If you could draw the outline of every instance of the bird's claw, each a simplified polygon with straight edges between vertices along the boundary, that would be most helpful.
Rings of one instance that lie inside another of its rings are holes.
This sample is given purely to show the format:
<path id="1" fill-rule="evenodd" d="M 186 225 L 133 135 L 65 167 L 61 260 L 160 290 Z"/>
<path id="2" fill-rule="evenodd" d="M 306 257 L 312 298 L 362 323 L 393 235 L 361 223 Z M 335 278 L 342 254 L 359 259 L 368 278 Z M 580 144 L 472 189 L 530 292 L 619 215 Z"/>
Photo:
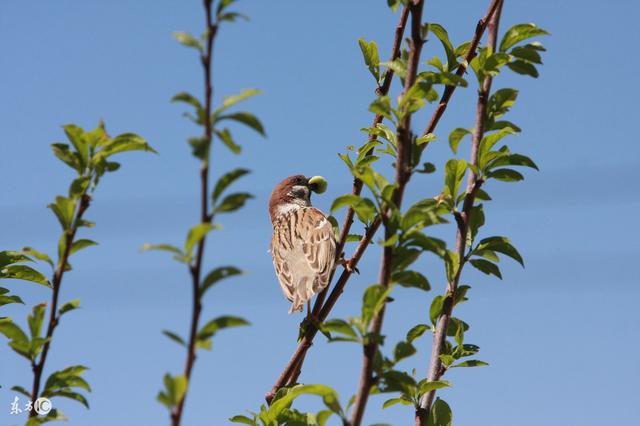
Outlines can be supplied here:
<path id="1" fill-rule="evenodd" d="M 342 265 L 349 273 L 354 273 L 360 274 L 359 270 L 358 269 L 354 264 L 354 259 L 349 259 L 349 260 L 342 258 L 338 260 L 338 264 Z"/>

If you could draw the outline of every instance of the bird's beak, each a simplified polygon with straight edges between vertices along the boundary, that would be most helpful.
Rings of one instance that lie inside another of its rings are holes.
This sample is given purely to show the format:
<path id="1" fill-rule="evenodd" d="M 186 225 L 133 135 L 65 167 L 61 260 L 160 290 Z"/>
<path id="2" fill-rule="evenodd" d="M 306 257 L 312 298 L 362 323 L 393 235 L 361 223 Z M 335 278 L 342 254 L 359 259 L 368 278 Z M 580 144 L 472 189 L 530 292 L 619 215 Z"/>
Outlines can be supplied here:
<path id="1" fill-rule="evenodd" d="M 316 193 L 320 194 L 326 191 L 328 184 L 328 183 L 324 177 L 320 176 L 312 176 L 308 181 L 308 185 L 311 190 Z"/>

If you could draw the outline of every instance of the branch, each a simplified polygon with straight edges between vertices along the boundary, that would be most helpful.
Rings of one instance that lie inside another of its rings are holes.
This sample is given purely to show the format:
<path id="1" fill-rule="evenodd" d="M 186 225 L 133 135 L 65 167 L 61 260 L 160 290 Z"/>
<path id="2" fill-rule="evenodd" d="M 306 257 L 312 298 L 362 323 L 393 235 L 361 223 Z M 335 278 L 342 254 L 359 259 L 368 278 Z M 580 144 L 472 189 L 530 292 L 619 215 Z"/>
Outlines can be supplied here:
<path id="1" fill-rule="evenodd" d="M 400 209 L 405 188 L 411 174 L 410 163 L 412 142 L 411 127 L 412 113 L 406 113 L 399 124 L 397 131 L 398 146 L 396 164 L 396 176 L 395 180 L 398 187 L 394 194 L 393 201 L 396 208 Z M 373 383 L 373 371 L 374 359 L 379 347 L 378 339 L 373 339 L 363 346 L 363 361 L 359 386 L 356 396 L 350 426 L 360 426 Z M 422 14 L 425 0 L 418 0 L 409 4 L 411 15 L 411 34 L 408 64 L 403 95 L 411 89 L 415 82 L 422 49 L 424 42 L 421 32 Z M 387 288 L 390 284 L 393 256 L 393 247 L 385 245 L 383 253 L 379 275 L 379 283 Z M 374 317 L 368 333 L 373 336 L 379 336 L 382 331 L 386 302 Z M 396 232 L 385 225 L 385 241 Z"/>
<path id="2" fill-rule="evenodd" d="M 85 193 L 80 198 L 80 203 L 74 218 L 72 227 L 65 231 L 66 236 L 65 241 L 65 249 L 60 258 L 52 279 L 52 297 L 47 330 L 46 339 L 38 362 L 32 362 L 33 378 L 33 382 L 31 396 L 31 401 L 36 401 L 39 395 L 42 375 L 50 347 L 51 341 L 54 331 L 58 324 L 60 317 L 57 313 L 58 298 L 64 273 L 68 266 L 68 260 L 76 233 L 83 215 L 89 207 L 91 200 L 90 196 Z M 30 418 L 38 416 L 36 410 L 32 407 L 29 413 Z"/>
<path id="3" fill-rule="evenodd" d="M 198 242 L 195 261 L 189 266 L 192 279 L 192 314 L 187 354 L 184 371 L 187 382 L 187 387 L 181 400 L 174 408 L 171 413 L 172 426 L 179 426 L 180 424 L 192 371 L 196 357 L 197 332 L 202 308 L 200 286 L 202 262 L 205 247 L 206 235 Z M 211 67 L 213 50 L 213 43 L 218 27 L 213 21 L 211 7 L 213 3 L 209 0 L 203 0 L 206 13 L 206 44 L 205 51 L 201 55 L 201 62 L 203 66 L 205 92 L 204 137 L 210 146 L 213 135 L 213 127 L 211 119 L 211 107 L 213 92 Z M 208 196 L 209 162 L 207 157 L 202 163 L 200 172 L 201 190 L 201 208 L 200 219 L 201 223 L 209 223 L 214 219 L 208 211 Z"/>
<path id="4" fill-rule="evenodd" d="M 290 386 L 297 382 L 306 352 L 311 345 L 318 328 L 313 324 L 309 324 L 304 337 L 299 343 L 294 354 L 286 366 L 271 390 L 266 396 L 266 401 L 270 403 L 278 389 L 284 386 Z M 338 298 L 341 294 L 351 274 L 345 270 L 334 287 L 327 303 L 323 303 L 330 288 L 328 287 L 318 294 L 312 310 L 312 316 L 320 322 L 324 321 Z M 400 48 L 409 13 L 409 7 L 404 7 L 401 13 L 400 18 L 395 30 L 394 40 L 390 57 L 391 62 L 400 56 Z M 347 212 L 341 230 L 341 234 L 336 249 L 337 260 L 341 257 L 354 219 L 354 210 L 350 207 Z M 375 221 L 368 228 L 373 231 L 370 237 L 363 236 L 356 251 L 349 261 L 354 269 L 362 254 L 369 244 L 380 223 Z M 385 72 L 382 84 L 376 88 L 376 95 L 385 96 L 389 92 L 394 73 L 390 68 Z M 351 194 L 359 195 L 363 187 L 363 182 L 355 177 Z M 377 113 L 373 119 L 372 128 L 383 121 L 384 117 Z M 376 135 L 370 135 L 369 141 L 376 140 Z M 331 282 L 335 273 L 335 267 L 329 281 Z M 325 312 L 324 317 L 321 311 Z"/>
<path id="5" fill-rule="evenodd" d="M 494 14 L 501 0 L 492 0 L 484 17 L 479 20 L 477 24 L 474 36 L 471 41 L 466 55 L 464 61 L 460 63 L 456 71 L 457 77 L 462 77 L 466 71 L 468 65 L 476 55 L 478 45 L 487 27 L 489 20 Z M 438 106 L 434 112 L 423 134 L 433 133 L 441 117 L 445 111 L 452 96 L 457 86 L 446 86 Z"/>
<path id="6" fill-rule="evenodd" d="M 429 381 L 438 381 L 445 371 L 440 359 L 445 341 L 447 328 L 452 314 L 455 296 L 462 271 L 467 260 L 465 256 L 466 239 L 469 229 L 470 217 L 476 194 L 483 182 L 472 169 L 468 175 L 466 194 L 463 204 L 462 212 L 456 218 L 458 225 L 456 236 L 456 248 L 459 258 L 459 264 L 455 275 L 447 287 L 447 294 L 450 296 L 445 298 L 442 313 L 438 320 L 434 334 L 432 351 L 429 369 L 427 377 Z M 491 89 L 492 76 L 486 77 L 478 94 L 475 129 L 473 136 L 470 157 L 470 163 L 477 166 L 478 158 L 478 149 L 484 134 L 484 127 L 488 97 Z M 426 425 L 432 403 L 435 397 L 436 390 L 432 390 L 421 397 L 420 406 L 416 411 L 415 426 Z M 491 15 L 489 23 L 488 45 L 495 51 L 500 16 L 502 8 L 502 0 L 498 0 L 495 13 Z"/>

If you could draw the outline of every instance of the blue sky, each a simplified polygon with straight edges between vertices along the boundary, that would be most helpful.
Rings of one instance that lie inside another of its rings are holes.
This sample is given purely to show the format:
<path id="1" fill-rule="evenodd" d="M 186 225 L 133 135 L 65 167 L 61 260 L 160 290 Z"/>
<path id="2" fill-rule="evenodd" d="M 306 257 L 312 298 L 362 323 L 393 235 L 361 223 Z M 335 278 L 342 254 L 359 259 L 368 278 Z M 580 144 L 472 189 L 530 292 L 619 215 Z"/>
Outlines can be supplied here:
<path id="1" fill-rule="evenodd" d="M 456 314 L 472 325 L 466 339 L 481 346 L 480 357 L 491 366 L 454 372 L 448 376 L 455 386 L 440 393 L 453 406 L 456 425 L 632 425 L 640 415 L 637 352 L 639 278 L 634 263 L 640 251 L 633 218 L 639 206 L 635 175 L 640 163 L 640 149 L 635 140 L 640 90 L 633 72 L 640 64 L 633 48 L 640 35 L 636 21 L 640 8 L 636 2 L 548 1 L 506 3 L 501 27 L 532 21 L 550 31 L 541 77 L 536 80 L 507 74 L 496 81 L 495 87 L 518 86 L 521 95 L 510 116 L 524 131 L 510 142 L 512 149 L 531 155 L 542 169 L 518 185 L 492 183 L 486 235 L 509 235 L 525 257 L 526 270 L 505 260 L 502 282 L 467 270 L 464 281 L 472 285 L 471 299 Z M 201 93 L 201 71 L 193 52 L 176 44 L 169 34 L 177 30 L 200 31 L 203 20 L 199 1 L 65 1 L 51 2 L 4 1 L 0 9 L 0 46 L 2 69 L 0 176 L 2 183 L 0 249 L 16 249 L 28 244 L 54 253 L 59 227 L 45 205 L 66 189 L 71 175 L 50 153 L 49 144 L 64 139 L 60 126 L 72 122 L 91 129 L 102 117 L 113 134 L 132 130 L 147 138 L 160 155 L 132 154 L 122 158 L 122 170 L 103 179 L 88 216 L 98 225 L 82 235 L 101 244 L 78 255 L 63 284 L 62 300 L 81 298 L 83 309 L 68 315 L 57 330 L 48 365 L 49 370 L 77 363 L 89 365 L 91 411 L 65 399 L 53 402 L 71 417 L 70 425 L 167 424 L 167 413 L 155 398 L 165 371 L 180 372 L 185 354 L 159 332 L 166 328 L 185 334 L 190 310 L 187 271 L 160 253 L 139 254 L 143 242 L 182 242 L 187 228 L 197 222 L 197 165 L 184 141 L 199 131 L 180 116 L 184 108 L 168 101 L 179 90 Z M 271 230 L 265 206 L 272 186 L 284 176 L 297 173 L 325 175 L 331 182 L 327 193 L 314 200 L 325 211 L 333 198 L 349 191 L 351 179 L 336 154 L 364 140 L 359 129 L 371 123 L 372 82 L 358 52 L 357 37 L 376 40 L 386 58 L 396 18 L 382 1 L 312 2 L 245 0 L 238 6 L 252 21 L 223 27 L 216 45 L 214 76 L 216 100 L 250 86 L 265 92 L 245 106 L 261 117 L 269 137 L 265 140 L 245 129 L 234 132 L 245 151 L 239 157 L 216 145 L 212 165 L 214 176 L 241 165 L 254 170 L 239 186 L 257 195 L 245 210 L 221 219 L 225 229 L 212 237 L 205 259 L 209 267 L 232 263 L 244 268 L 248 274 L 216 287 L 206 298 L 203 319 L 229 313 L 246 317 L 253 326 L 219 334 L 211 352 L 200 353 L 187 403 L 184 425 L 225 424 L 227 417 L 257 408 L 293 350 L 299 316 L 289 316 L 267 252 Z M 345 403 L 355 390 L 360 367 L 360 347 L 348 344 L 328 344 L 319 336 L 304 367 L 303 382 L 333 385 Z M 487 3 L 467 0 L 455 3 L 427 2 L 425 20 L 444 23 L 456 45 L 469 38 Z M 389 308 L 384 332 L 395 342 L 415 323 L 425 322 L 431 295 L 400 288 Z M 474 88 L 456 93 L 427 155 L 439 168 L 450 154 L 445 140 L 451 128 L 473 126 Z M 21 419 L 9 415 L 10 385 L 30 383 L 30 367 L 3 345 L 0 351 L 0 425 L 19 424 Z M 379 252 L 370 249 L 333 313 L 340 318 L 358 311 L 362 290 L 375 281 Z M 371 398 L 366 423 L 408 424 L 413 415 L 408 407 L 380 409 L 384 397 Z M 441 187 L 441 175 L 412 180 L 408 199 L 434 195 Z M 6 283 L 32 305 L 49 299 L 48 291 L 27 283 Z M 419 354 L 401 365 L 425 375 L 431 338 L 418 340 Z M 419 264 L 438 291 L 444 286 L 439 264 L 427 256 Z M 2 308 L 12 317 L 25 317 L 26 306 Z M 441 54 L 438 43 L 428 42 L 423 57 Z M 316 408 L 319 401 L 307 397 L 300 406 Z M 426 113 L 416 119 L 420 131 L 426 123 Z M 452 227 L 441 232 L 451 243 Z"/>

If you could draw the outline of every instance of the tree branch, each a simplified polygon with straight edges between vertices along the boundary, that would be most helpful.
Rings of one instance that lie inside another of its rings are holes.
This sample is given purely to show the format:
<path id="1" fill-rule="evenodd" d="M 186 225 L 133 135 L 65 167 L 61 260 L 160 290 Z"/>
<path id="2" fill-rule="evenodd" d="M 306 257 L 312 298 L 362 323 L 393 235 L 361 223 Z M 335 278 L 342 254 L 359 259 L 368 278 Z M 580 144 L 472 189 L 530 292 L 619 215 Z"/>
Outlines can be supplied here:
<path id="1" fill-rule="evenodd" d="M 192 313 L 187 351 L 187 357 L 185 362 L 184 375 L 189 383 L 196 357 L 197 332 L 202 308 L 200 288 L 202 261 L 205 248 L 206 235 L 198 242 L 195 261 L 189 266 L 192 280 Z M 211 69 L 213 50 L 213 43 L 218 27 L 213 21 L 211 7 L 213 3 L 209 0 L 203 0 L 206 14 L 206 42 L 205 51 L 201 55 L 201 61 L 204 72 L 205 105 L 204 124 L 204 136 L 210 148 L 213 137 L 213 125 L 211 119 L 211 110 L 213 91 Z M 208 212 L 209 198 L 208 186 L 209 176 L 209 158 L 205 158 L 202 162 L 200 173 L 201 190 L 200 199 L 201 206 L 200 217 L 201 223 L 210 223 L 214 217 Z M 183 411 L 189 386 L 188 384 L 183 396 L 171 413 L 172 426 L 179 426 Z"/>
<path id="2" fill-rule="evenodd" d="M 483 182 L 472 169 L 468 174 L 466 193 L 461 213 L 456 218 L 458 229 L 456 233 L 456 250 L 458 254 L 459 264 L 453 279 L 448 283 L 447 290 L 448 297 L 446 297 L 443 306 L 442 313 L 438 319 L 433 339 L 433 344 L 428 376 L 428 381 L 438 381 L 446 371 L 440 359 L 445 341 L 447 328 L 452 315 L 455 297 L 462 271 L 467 260 L 465 256 L 466 240 L 469 229 L 470 217 L 477 192 Z M 477 166 L 479 145 L 484 135 L 484 127 L 486 116 L 487 103 L 492 83 L 492 77 L 487 75 L 479 91 L 476 111 L 475 128 L 472 140 L 470 158 L 470 163 Z M 415 426 L 426 425 L 432 403 L 435 397 L 436 391 L 432 390 L 421 397 L 420 406 L 416 411 Z M 488 24 L 489 29 L 488 44 L 495 51 L 500 16 L 503 2 L 499 0 L 496 3 L 495 13 L 491 14 Z"/>
<path id="3" fill-rule="evenodd" d="M 397 209 L 401 208 L 402 201 L 405 188 L 411 174 L 410 165 L 412 141 L 411 126 L 412 113 L 405 113 L 397 129 L 398 148 L 397 152 L 395 181 L 398 186 L 394 194 L 393 201 Z M 378 339 L 373 339 L 363 346 L 363 361 L 359 386 L 356 396 L 350 426 L 357 426 L 361 424 L 373 381 L 373 369 L 374 359 L 379 347 Z M 415 82 L 422 49 L 424 42 L 421 31 L 424 0 L 419 0 L 408 3 L 411 15 L 411 34 L 409 55 L 403 95 L 407 94 Z M 390 285 L 393 256 L 393 246 L 384 246 L 379 276 L 379 283 L 385 287 Z M 374 317 L 368 333 L 373 336 L 379 336 L 382 331 L 386 302 Z M 388 227 L 385 222 L 385 241 L 396 232 Z"/>
<path id="4" fill-rule="evenodd" d="M 31 397 L 32 402 L 36 401 L 40 392 L 41 379 L 49 351 L 52 337 L 55 329 L 59 322 L 60 317 L 57 312 L 59 294 L 64 273 L 68 266 L 68 260 L 76 233 L 83 215 L 89 207 L 91 200 L 90 196 L 85 193 L 80 197 L 80 202 L 73 221 L 73 226 L 65 231 L 65 248 L 59 261 L 52 279 L 52 297 L 47 328 L 46 339 L 38 362 L 32 362 L 33 378 Z M 30 418 L 38 416 L 38 414 L 33 406 L 28 414 Z"/>

